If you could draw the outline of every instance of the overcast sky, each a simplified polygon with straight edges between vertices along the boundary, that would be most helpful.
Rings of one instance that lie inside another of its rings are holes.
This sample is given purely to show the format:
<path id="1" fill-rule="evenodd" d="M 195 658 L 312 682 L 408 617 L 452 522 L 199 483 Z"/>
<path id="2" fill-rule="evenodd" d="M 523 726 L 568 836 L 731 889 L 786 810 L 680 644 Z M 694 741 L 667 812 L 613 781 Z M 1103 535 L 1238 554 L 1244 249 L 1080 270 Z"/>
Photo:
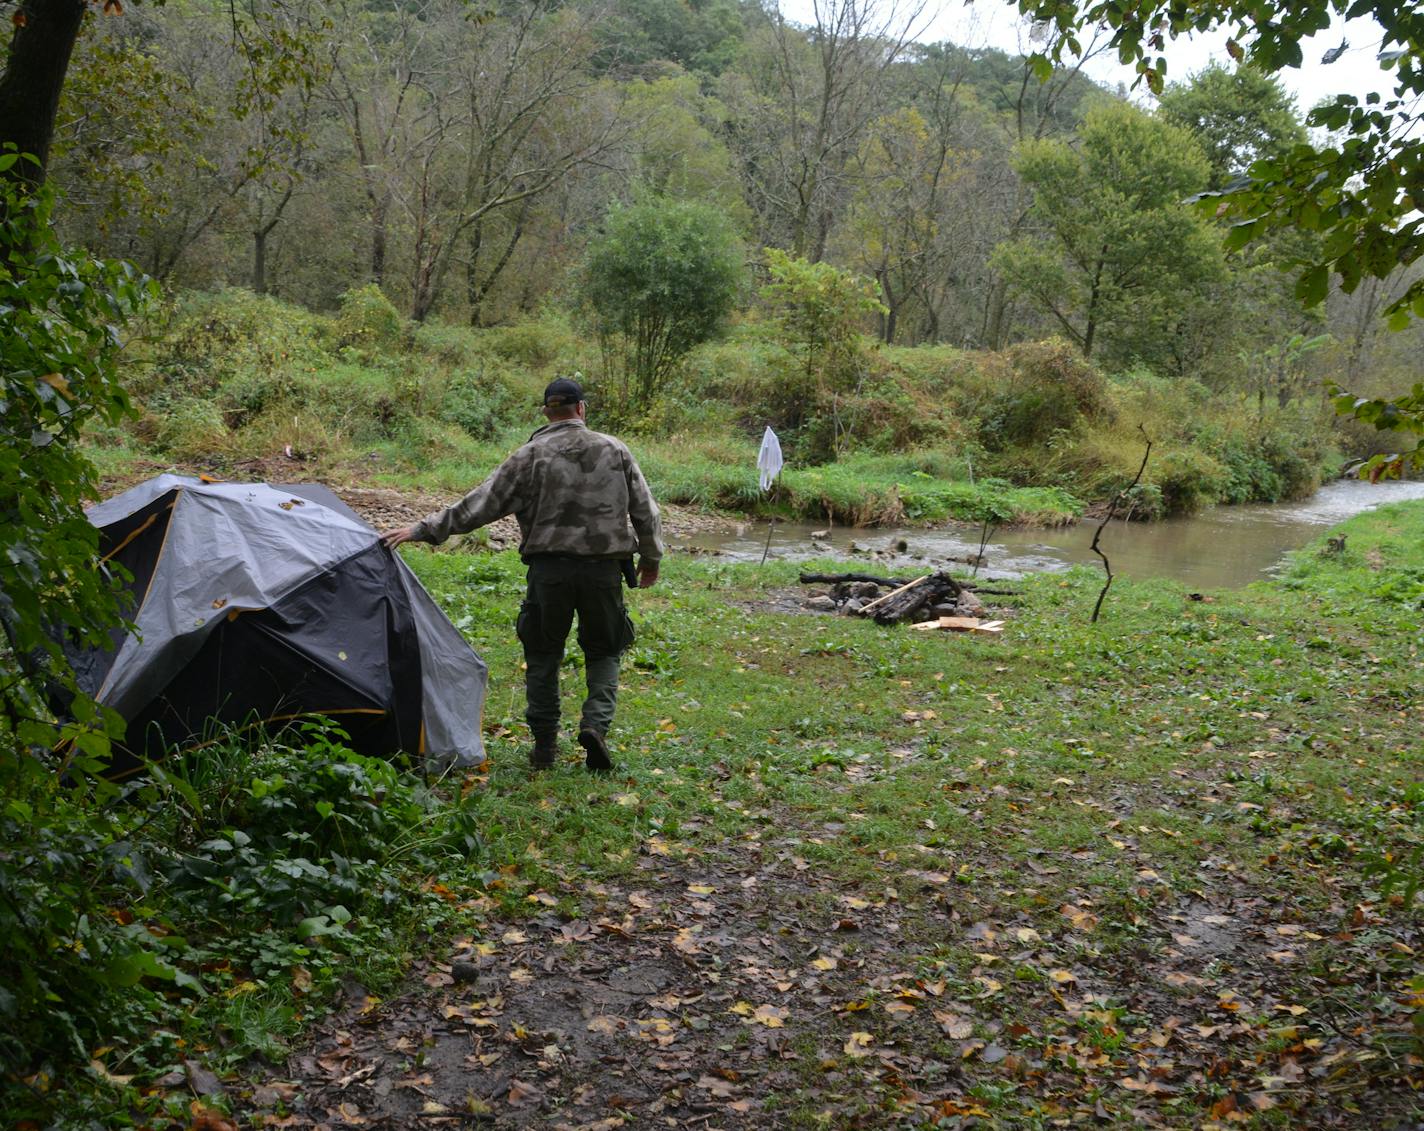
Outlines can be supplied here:
<path id="1" fill-rule="evenodd" d="M 1375 58 L 1383 38 L 1380 27 L 1371 20 L 1359 19 L 1347 23 L 1338 20 L 1330 29 L 1303 43 L 1304 63 L 1301 68 L 1282 71 L 1278 76 L 1288 91 L 1294 95 L 1302 114 L 1321 100 L 1343 92 L 1362 97 L 1373 90 L 1389 97 L 1393 89 L 1393 74 L 1380 69 Z M 1026 25 L 1013 5 L 1002 0 L 979 0 L 973 4 L 960 0 L 928 0 L 915 26 L 920 30 L 915 38 L 927 43 L 949 41 L 965 47 L 995 47 L 1013 54 L 1034 50 Z M 1225 47 L 1226 34 L 1171 41 L 1167 50 L 1168 81 L 1182 81 L 1215 59 L 1231 66 Z M 1106 53 L 1084 67 L 1093 79 L 1107 86 L 1130 85 L 1135 77 L 1131 68 L 1118 64 L 1114 53 Z M 788 19 L 803 24 L 813 23 L 812 0 L 781 0 L 782 10 Z M 1348 39 L 1348 48 L 1334 64 L 1321 65 L 1321 57 Z M 908 11 L 914 0 L 900 0 L 901 11 Z M 1148 97 L 1141 88 L 1132 95 L 1142 100 Z"/>

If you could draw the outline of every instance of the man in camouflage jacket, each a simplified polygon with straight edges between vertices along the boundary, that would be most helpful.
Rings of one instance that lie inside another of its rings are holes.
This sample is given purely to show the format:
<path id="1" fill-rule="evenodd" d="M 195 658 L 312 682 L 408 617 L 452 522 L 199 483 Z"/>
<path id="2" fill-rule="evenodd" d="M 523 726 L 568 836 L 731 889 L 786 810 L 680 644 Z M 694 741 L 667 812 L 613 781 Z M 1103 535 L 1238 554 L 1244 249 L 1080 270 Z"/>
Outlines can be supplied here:
<path id="1" fill-rule="evenodd" d="M 526 718 L 535 739 L 529 761 L 538 770 L 552 765 L 557 755 L 560 708 L 558 673 L 575 613 L 578 619 L 578 642 L 585 659 L 587 692 L 578 735 L 589 770 L 611 769 L 606 737 L 614 715 L 621 655 L 633 641 L 633 627 L 623 603 L 622 582 L 637 552 L 637 586 L 648 589 L 656 582 L 663 553 L 658 508 L 634 457 L 620 440 L 588 429 L 583 391 L 576 381 L 560 377 L 545 389 L 543 412 L 548 421 L 465 498 L 411 526 L 385 532 L 381 539 L 392 549 L 406 541 L 440 542 L 513 514 L 521 530 L 520 554 L 528 566 L 528 588 L 516 623 L 526 660 Z"/>

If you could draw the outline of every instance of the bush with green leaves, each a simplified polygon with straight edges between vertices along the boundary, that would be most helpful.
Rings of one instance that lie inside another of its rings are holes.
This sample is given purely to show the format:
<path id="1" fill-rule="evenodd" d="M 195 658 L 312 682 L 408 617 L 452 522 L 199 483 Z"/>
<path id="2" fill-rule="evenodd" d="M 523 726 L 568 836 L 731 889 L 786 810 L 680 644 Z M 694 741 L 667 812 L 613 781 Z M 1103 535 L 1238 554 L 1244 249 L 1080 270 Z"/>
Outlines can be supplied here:
<path id="1" fill-rule="evenodd" d="M 372 283 L 350 290 L 341 296 L 341 306 L 334 325 L 337 345 L 362 357 L 398 351 L 405 346 L 409 337 L 405 321 L 377 284 Z"/>
<path id="2" fill-rule="evenodd" d="M 655 198 L 611 210 L 600 234 L 591 241 L 581 270 L 581 298 L 592 312 L 610 390 L 601 386 L 603 411 L 614 416 L 646 412 L 676 366 L 692 347 L 714 336 L 733 308 L 742 285 L 744 271 L 737 239 L 723 212 L 706 204 Z"/>
<path id="3" fill-rule="evenodd" d="M 149 350 L 151 365 L 136 368 L 132 391 L 143 400 L 162 390 L 173 389 L 177 395 L 202 396 L 237 382 L 263 391 L 258 395 L 268 397 L 296 375 L 308 372 L 328 359 L 329 321 L 292 304 L 232 286 L 213 293 L 189 292 L 164 309 L 162 319 L 154 319 L 154 342 Z M 250 411 L 262 405 L 246 404 Z"/>
<path id="4" fill-rule="evenodd" d="M 762 297 L 769 304 L 786 337 L 803 355 L 805 374 L 818 377 L 835 389 L 844 389 L 853 382 L 867 318 L 885 312 L 875 281 L 825 262 L 813 263 L 771 247 L 765 252 L 771 282 L 762 288 Z"/>
<path id="5" fill-rule="evenodd" d="M 322 965 L 313 948 L 344 951 L 352 919 L 378 909 L 382 916 L 403 900 L 408 868 L 429 869 L 451 856 L 464 858 L 480 847 L 469 808 L 447 805 L 384 760 L 361 756 L 342 746 L 340 732 L 315 723 L 305 725 L 301 744 L 264 743 L 250 753 L 234 743 L 227 743 L 227 766 L 215 775 L 202 769 L 199 818 L 178 835 L 155 866 L 167 881 L 173 914 L 188 921 L 215 921 L 245 926 L 242 936 L 224 941 L 225 952 L 263 977 L 295 960 Z M 186 756 L 190 762 L 210 759 L 209 750 Z"/>
<path id="6" fill-rule="evenodd" d="M 1007 379 L 981 408 L 980 439 L 991 452 L 1015 445 L 1042 445 L 1056 433 L 1072 431 L 1085 421 L 1100 421 L 1112 415 L 1104 375 L 1067 343 L 1057 339 L 1038 343 L 1025 343 L 1008 350 L 1012 368 Z"/>
<path id="7" fill-rule="evenodd" d="M 521 382 L 517 376 L 498 364 L 481 364 L 474 368 L 461 370 L 451 375 L 445 383 L 438 415 L 441 420 L 457 426 L 470 437 L 480 440 L 491 440 L 508 427 L 533 426 L 539 393 L 532 383 Z"/>
<path id="8" fill-rule="evenodd" d="M 0 1040 L 0 1060 L 16 1077 L 0 1076 L 0 1110 L 40 1116 L 47 1101 L 18 1082 L 36 1071 L 55 1078 L 68 1065 L 87 1063 L 97 1045 L 124 1042 L 131 1069 L 161 1075 L 180 1055 L 175 1036 L 195 1011 L 221 1027 L 230 996 L 287 984 L 299 967 L 317 989 L 332 984 L 353 961 L 383 963 L 399 952 L 401 924 L 434 925 L 449 914 L 448 905 L 420 889 L 423 876 L 477 863 L 483 850 L 476 826 L 478 799 L 447 798 L 385 761 L 357 755 L 343 745 L 341 731 L 314 721 L 278 740 L 249 735 L 223 736 L 189 752 L 177 752 L 122 789 L 71 764 L 68 777 L 36 757 L 8 768 L 0 818 Z"/>
<path id="9" fill-rule="evenodd" d="M 97 495 L 94 468 L 80 448 L 81 431 L 91 421 L 115 424 L 130 412 L 129 400 L 115 372 L 127 320 L 155 295 L 151 283 L 126 264 L 100 260 L 61 247 L 50 225 L 53 198 L 46 188 L 35 189 L 0 176 L 0 382 L 0 616 L 10 648 L 0 651 L 0 761 L 28 757 L 21 748 L 52 746 L 60 736 L 46 705 L 45 685 L 53 685 L 72 696 L 75 690 L 63 649 L 64 641 L 99 644 L 121 620 L 118 587 L 108 571 L 96 568 L 98 536 L 82 508 Z M 89 741 L 100 750 L 107 723 L 89 709 L 85 712 L 102 725 Z M 27 159 L 12 152 L 0 155 L 0 173 Z"/>

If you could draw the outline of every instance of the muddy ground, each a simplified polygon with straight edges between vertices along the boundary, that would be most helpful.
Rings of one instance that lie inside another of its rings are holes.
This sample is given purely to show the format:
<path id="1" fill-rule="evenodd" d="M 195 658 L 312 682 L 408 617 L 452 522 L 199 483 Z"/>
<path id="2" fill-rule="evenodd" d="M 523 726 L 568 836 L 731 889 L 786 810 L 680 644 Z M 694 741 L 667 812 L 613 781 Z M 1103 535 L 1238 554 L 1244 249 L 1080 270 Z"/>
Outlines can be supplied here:
<path id="1" fill-rule="evenodd" d="M 1097 854 L 1094 848 L 1038 855 L 1018 867 L 1014 889 L 957 883 L 955 869 L 1005 876 L 991 833 L 951 863 L 927 848 L 919 858 L 880 860 L 874 879 L 854 885 L 834 880 L 802 857 L 807 842 L 849 835 L 843 824 L 797 825 L 792 813 L 753 811 L 761 830 L 734 844 L 706 842 L 693 822 L 678 841 L 650 835 L 626 880 L 591 887 L 572 869 L 558 888 L 527 893 L 549 911 L 517 926 L 491 916 L 487 930 L 440 949 L 418 965 L 404 994 L 377 1002 L 356 985 L 313 1043 L 244 1096 L 245 1114 L 273 1127 L 485 1127 L 593 1131 L 625 1126 L 716 1129 L 826 1127 L 1417 1127 L 1419 1063 L 1406 1052 L 1384 1056 L 1362 1025 L 1371 975 L 1366 967 L 1336 973 L 1359 982 L 1361 1009 L 1300 1006 L 1301 972 L 1338 928 L 1342 907 L 1318 924 L 1236 877 L 1226 861 L 1204 858 L 1192 891 L 1168 889 L 1141 855 L 1127 940 L 1097 891 L 1073 891 L 1056 906 L 1052 925 L 1002 908 Z M 854 764 L 826 777 L 828 790 L 849 791 L 879 770 Z M 962 785 L 966 813 L 974 814 L 976 793 L 1004 787 L 971 778 Z M 1121 793 L 1107 803 L 1127 815 L 1143 800 Z M 1121 842 L 1132 859 L 1137 843 L 1126 827 Z"/>

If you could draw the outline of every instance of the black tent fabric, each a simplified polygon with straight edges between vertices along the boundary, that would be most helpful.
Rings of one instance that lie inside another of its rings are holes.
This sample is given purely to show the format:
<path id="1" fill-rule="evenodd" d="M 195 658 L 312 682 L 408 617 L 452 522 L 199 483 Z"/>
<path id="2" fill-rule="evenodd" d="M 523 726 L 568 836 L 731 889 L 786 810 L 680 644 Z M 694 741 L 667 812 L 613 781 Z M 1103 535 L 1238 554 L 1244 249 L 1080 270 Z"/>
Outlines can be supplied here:
<path id="1" fill-rule="evenodd" d="M 222 728 L 281 724 L 313 712 L 332 717 L 349 733 L 354 750 L 374 755 L 406 751 L 436 763 L 478 764 L 484 759 L 480 723 L 487 669 L 400 559 L 384 548 L 371 528 L 321 485 L 227 484 L 162 475 L 91 509 L 88 516 L 100 530 L 103 561 L 126 571 L 135 633 L 116 632 L 109 648 L 88 650 L 72 656 L 81 688 L 123 715 L 129 726 L 112 770 L 121 775 L 168 750 L 204 740 Z"/>

